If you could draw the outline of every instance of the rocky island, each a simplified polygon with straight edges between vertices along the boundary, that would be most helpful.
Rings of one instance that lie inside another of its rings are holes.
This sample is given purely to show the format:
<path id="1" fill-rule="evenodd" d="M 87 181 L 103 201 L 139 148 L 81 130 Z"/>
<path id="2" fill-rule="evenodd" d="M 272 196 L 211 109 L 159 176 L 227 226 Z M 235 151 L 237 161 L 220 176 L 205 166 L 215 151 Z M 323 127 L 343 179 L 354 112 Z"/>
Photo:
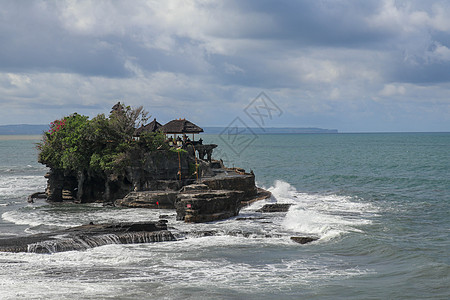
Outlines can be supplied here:
<path id="1" fill-rule="evenodd" d="M 48 202 L 60 202 L 69 201 L 77 203 L 101 202 L 107 205 L 135 208 L 163 209 L 175 209 L 177 220 L 191 223 L 208 222 L 226 219 L 237 215 L 242 207 L 255 201 L 269 198 L 271 193 L 255 186 L 255 174 L 239 168 L 226 168 L 221 160 L 214 160 L 211 155 L 217 144 L 203 144 L 202 139 L 195 141 L 195 135 L 204 132 L 202 128 L 185 119 L 177 119 L 162 125 L 155 120 L 146 124 L 147 114 L 142 107 L 132 108 L 118 102 L 113 108 L 109 116 L 99 115 L 91 120 L 87 117 L 76 113 L 51 123 L 50 130 L 44 132 L 42 142 L 38 144 L 39 162 L 46 165 L 50 170 L 45 176 L 47 180 L 46 192 L 29 197 L 31 203 L 36 196 L 44 196 Z M 21 251 L 48 252 L 80 249 L 90 241 L 91 247 L 108 243 L 149 242 L 173 240 L 165 225 L 148 223 L 139 225 L 121 224 L 90 224 L 71 229 L 65 231 L 0 241 L 0 251 Z M 129 238 L 131 229 L 133 236 L 151 236 L 152 238 Z"/>
<path id="2" fill-rule="evenodd" d="M 115 206 L 175 209 L 177 213 L 177 219 L 187 222 L 208 222 L 236 216 L 242 206 L 257 200 L 270 197 L 270 193 L 256 187 L 254 174 L 238 168 L 226 168 L 221 160 L 212 160 L 212 151 L 218 146 L 214 144 L 204 144 L 202 138 L 195 142 L 195 135 L 204 132 L 202 128 L 185 119 L 175 119 L 162 126 L 156 119 L 146 125 L 146 112 L 141 108 L 133 109 L 118 102 L 113 108 L 108 118 L 100 115 L 90 121 L 86 117 L 75 114 L 52 123 L 48 132 L 44 133 L 43 141 L 39 146 L 39 161 L 51 169 L 46 175 L 48 181 L 45 197 L 51 202 L 74 201 L 80 203 L 101 202 Z"/>

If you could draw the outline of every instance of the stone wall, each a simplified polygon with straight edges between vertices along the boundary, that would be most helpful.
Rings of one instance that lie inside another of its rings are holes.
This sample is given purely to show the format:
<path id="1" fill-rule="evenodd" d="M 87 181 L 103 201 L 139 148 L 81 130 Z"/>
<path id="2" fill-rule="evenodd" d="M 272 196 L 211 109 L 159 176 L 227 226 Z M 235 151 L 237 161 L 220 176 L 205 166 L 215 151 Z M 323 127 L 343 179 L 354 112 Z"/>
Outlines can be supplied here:
<path id="1" fill-rule="evenodd" d="M 257 193 L 257 189 L 255 183 L 255 178 L 254 174 L 245 174 L 241 175 L 235 174 L 237 175 L 221 175 L 210 178 L 205 178 L 200 181 L 207 185 L 210 189 L 215 190 L 234 190 L 243 191 L 246 198 L 255 196 Z"/>
<path id="2" fill-rule="evenodd" d="M 243 201 L 254 198 L 257 193 L 254 174 L 250 174 L 222 168 L 218 169 L 211 168 L 212 164 L 201 160 L 197 160 L 186 152 L 158 151 L 145 154 L 143 161 L 137 159 L 120 174 L 80 173 L 74 174 L 52 169 L 47 175 L 48 183 L 46 193 L 49 201 L 65 201 L 92 202 L 96 201 L 113 202 L 117 205 L 131 207 L 162 208 L 175 208 L 179 202 L 180 218 L 184 218 L 189 222 L 193 222 L 226 218 L 236 215 Z M 197 192 L 195 198 L 190 192 L 180 191 L 183 187 L 193 184 L 196 180 L 199 175 L 200 181 L 208 191 Z M 180 206 L 199 207 L 185 212 Z M 216 216 L 216 212 L 222 214 Z M 195 163 L 199 164 L 197 169 Z"/>
<path id="3" fill-rule="evenodd" d="M 182 186 L 192 183 L 196 177 L 195 173 L 195 158 L 190 156 L 184 151 L 180 153 L 169 151 L 157 151 L 146 154 L 143 159 L 137 159 L 120 174 L 94 173 L 86 174 L 87 173 L 75 174 L 52 169 L 45 177 L 48 179 L 46 193 L 48 201 L 58 202 L 66 200 L 75 200 L 81 202 L 88 202 L 101 201 L 110 202 L 122 198 L 132 191 L 145 190 L 143 191 L 160 190 L 179 190 Z"/>
<path id="4" fill-rule="evenodd" d="M 202 191 L 198 191 L 179 194 L 176 201 L 175 206 L 177 213 L 177 220 L 184 220 L 185 222 L 192 223 L 207 222 L 225 219 L 238 215 L 240 208 L 240 204 L 243 199 L 243 191 L 221 190 L 209 190 L 205 191 Z"/>

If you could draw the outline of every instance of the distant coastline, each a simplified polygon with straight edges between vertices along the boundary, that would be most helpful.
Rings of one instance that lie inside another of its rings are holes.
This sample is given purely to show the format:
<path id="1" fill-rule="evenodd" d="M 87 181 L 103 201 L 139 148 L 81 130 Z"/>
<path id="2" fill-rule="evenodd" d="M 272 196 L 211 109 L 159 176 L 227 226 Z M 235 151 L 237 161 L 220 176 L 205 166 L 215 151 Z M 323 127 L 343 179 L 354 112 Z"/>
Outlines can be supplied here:
<path id="1" fill-rule="evenodd" d="M 310 128 L 295 128 L 287 127 L 281 128 L 271 127 L 269 128 L 244 128 L 239 130 L 239 134 L 307 134 L 324 134 L 322 133 L 333 134 L 338 133 L 338 130 L 334 129 Z M 38 125 L 20 124 L 18 125 L 0 125 L 0 135 L 40 135 L 49 128 L 49 125 Z M 227 133 L 227 127 L 204 127 L 205 134 L 216 134 Z"/>
<path id="2" fill-rule="evenodd" d="M 257 135 L 264 134 L 337 134 L 339 130 L 335 129 L 331 129 L 313 128 L 315 127 L 307 128 L 279 127 L 281 128 L 275 127 L 262 128 L 254 127 L 250 127 L 248 128 L 240 128 L 236 133 L 243 134 L 259 134 Z M 236 130 L 236 128 L 218 127 L 204 127 L 205 133 L 208 134 L 233 134 Z"/>
<path id="3" fill-rule="evenodd" d="M 45 131 L 49 130 L 49 125 L 36 125 L 21 124 L 17 125 L 0 125 L 0 135 L 40 135 Z"/>

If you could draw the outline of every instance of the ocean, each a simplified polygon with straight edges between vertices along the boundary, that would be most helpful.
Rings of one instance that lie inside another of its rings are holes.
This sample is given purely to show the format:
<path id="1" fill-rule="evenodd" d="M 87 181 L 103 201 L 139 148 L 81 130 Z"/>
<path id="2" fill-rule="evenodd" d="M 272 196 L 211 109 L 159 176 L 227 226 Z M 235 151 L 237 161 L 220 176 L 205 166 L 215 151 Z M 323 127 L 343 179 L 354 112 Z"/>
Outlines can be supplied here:
<path id="1" fill-rule="evenodd" d="M 202 135 L 204 142 L 220 145 L 212 157 L 222 158 L 228 167 L 235 166 L 254 171 L 258 186 L 271 190 L 273 197 L 242 209 L 238 217 L 223 221 L 203 224 L 186 224 L 175 220 L 175 211 L 104 207 L 98 204 L 50 204 L 42 200 L 29 204 L 26 199 L 31 193 L 44 190 L 46 167 L 37 163 L 36 136 L 0 136 L 0 238 L 40 233 L 88 223 L 159 220 L 159 215 L 167 215 L 168 227 L 178 236 L 178 241 L 147 244 L 107 245 L 86 250 L 46 254 L 24 253 L 0 253 L 0 299 L 306 299 L 450 299 L 450 133 L 372 133 L 368 134 L 302 134 L 242 136 L 235 140 L 219 135 Z M 286 213 L 263 213 L 257 212 L 265 203 L 293 203 Z M 291 236 L 314 236 L 320 238 L 313 243 L 301 245 L 290 240 Z M 216 236 L 202 236 L 194 233 L 203 230 L 218 231 Z"/>

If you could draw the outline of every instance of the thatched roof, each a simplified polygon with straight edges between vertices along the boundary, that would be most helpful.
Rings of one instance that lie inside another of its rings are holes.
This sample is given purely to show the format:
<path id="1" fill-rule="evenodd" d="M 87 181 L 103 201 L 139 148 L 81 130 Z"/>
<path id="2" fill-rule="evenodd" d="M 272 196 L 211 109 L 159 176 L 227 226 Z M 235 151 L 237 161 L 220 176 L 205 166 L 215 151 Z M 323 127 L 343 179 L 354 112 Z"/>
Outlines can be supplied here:
<path id="1" fill-rule="evenodd" d="M 140 135 L 144 132 L 155 132 L 163 126 L 158 122 L 156 121 L 156 117 L 153 121 L 143 126 L 142 126 L 135 131 L 135 135 L 139 136 Z"/>
<path id="2" fill-rule="evenodd" d="M 187 120 L 183 119 L 176 119 L 178 120 L 173 120 L 169 122 L 160 128 L 161 131 L 168 134 L 184 134 L 198 133 L 203 132 L 203 129 L 191 122 Z"/>

